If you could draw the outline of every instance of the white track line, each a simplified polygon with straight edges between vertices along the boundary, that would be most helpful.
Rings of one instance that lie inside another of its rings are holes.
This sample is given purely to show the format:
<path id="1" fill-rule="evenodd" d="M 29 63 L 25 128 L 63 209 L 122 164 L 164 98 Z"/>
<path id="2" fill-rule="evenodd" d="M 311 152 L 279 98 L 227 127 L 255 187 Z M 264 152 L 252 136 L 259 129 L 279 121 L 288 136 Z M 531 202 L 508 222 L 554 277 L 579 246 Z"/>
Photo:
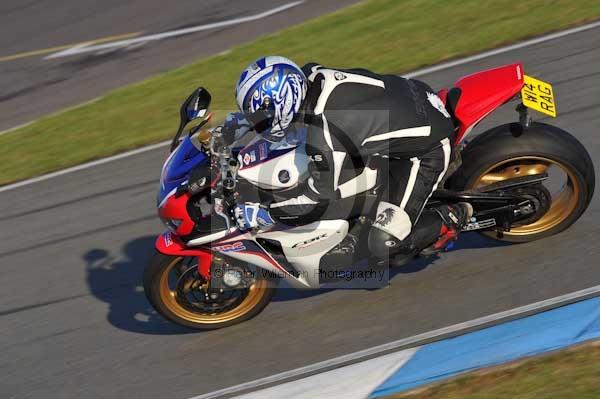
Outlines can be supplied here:
<path id="1" fill-rule="evenodd" d="M 488 51 L 482 53 L 429 67 L 417 70 L 402 76 L 409 78 L 421 76 L 442 70 L 476 61 L 511 51 L 542 43 L 569 35 L 600 27 L 600 20 L 592 23 L 535 38 L 511 45 Z"/>
<path id="2" fill-rule="evenodd" d="M 0 193 L 20 187 L 32 184 L 63 175 L 97 166 L 128 157 L 164 147 L 170 144 L 172 140 L 161 142 L 140 148 L 97 160 L 61 170 L 26 180 L 1 187 L 0 188 Z"/>
<path id="3" fill-rule="evenodd" d="M 118 47 L 126 47 L 130 49 L 143 45 L 149 41 L 165 39 L 171 37 L 189 34 L 204 30 L 208 30 L 242 23 L 264 18 L 297 6 L 303 3 L 306 0 L 303 0 L 283 5 L 274 9 L 256 15 L 225 21 L 178 30 L 172 31 L 125 40 L 121 40 L 99 45 L 89 45 L 86 43 L 82 43 L 56 53 L 52 54 L 44 58 L 55 58 L 95 51 L 102 52 L 109 52 Z M 71 109 L 80 107 L 92 102 L 97 101 L 103 97 L 97 97 L 93 99 L 58 111 L 58 113 L 62 113 Z M 0 135 L 2 135 L 29 125 L 36 121 L 33 120 L 0 132 Z M 225 50 L 224 53 L 231 50 Z"/>
<path id="4" fill-rule="evenodd" d="M 252 390 L 283 381 L 291 380 L 315 374 L 321 371 L 328 370 L 359 361 L 401 348 L 406 349 L 411 346 L 419 346 L 425 343 L 448 336 L 454 336 L 464 332 L 483 327 L 502 320 L 510 320 L 520 316 L 575 302 L 580 299 L 589 298 L 600 295 L 600 285 L 531 304 L 468 321 L 388 343 L 306 366 L 230 387 L 193 397 L 189 399 L 210 399 Z"/>
<path id="5" fill-rule="evenodd" d="M 403 75 L 410 78 L 424 75 L 430 73 L 439 71 L 496 55 L 509 51 L 541 43 L 595 28 L 600 27 L 600 21 L 589 24 L 536 38 L 512 45 L 500 48 L 472 56 L 422 69 Z M 126 152 L 116 156 L 106 158 L 72 167 L 19 182 L 0 187 L 0 193 L 6 191 L 21 187 L 59 176 L 69 173 L 89 168 L 118 159 L 159 148 L 161 143 Z M 168 144 L 168 142 L 163 142 L 163 146 Z"/>
<path id="6" fill-rule="evenodd" d="M 45 59 L 50 59 L 91 52 L 111 50 L 116 48 L 129 46 L 159 40 L 195 33 L 201 31 L 210 30 L 244 23 L 266 18 L 270 16 L 284 11 L 304 3 L 304 0 L 300 0 L 280 6 L 270 10 L 257 14 L 209 24 L 195 26 L 188 28 L 154 34 L 96 45 L 80 45 L 46 56 Z"/>

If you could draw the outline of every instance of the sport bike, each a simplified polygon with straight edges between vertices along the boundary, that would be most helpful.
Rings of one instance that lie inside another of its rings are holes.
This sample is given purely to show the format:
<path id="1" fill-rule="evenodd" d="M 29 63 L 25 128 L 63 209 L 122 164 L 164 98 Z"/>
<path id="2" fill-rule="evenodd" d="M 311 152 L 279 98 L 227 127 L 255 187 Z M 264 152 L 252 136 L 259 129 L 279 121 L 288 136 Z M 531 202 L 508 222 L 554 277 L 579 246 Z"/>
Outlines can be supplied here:
<path id="1" fill-rule="evenodd" d="M 275 226 L 265 230 L 239 231 L 234 220 L 233 207 L 242 201 L 260 201 L 301 194 L 307 181 L 309 160 L 304 147 L 305 133 L 299 130 L 278 142 L 270 142 L 257 135 L 243 148 L 234 148 L 221 129 L 208 130 L 210 95 L 204 88 L 198 88 L 183 102 L 180 112 L 180 124 L 163 167 L 158 196 L 158 213 L 168 230 L 156 238 L 156 252 L 144 273 L 144 287 L 147 298 L 158 313 L 174 323 L 201 330 L 221 328 L 246 320 L 258 314 L 271 300 L 282 278 L 293 288 L 314 289 L 329 281 L 328 270 L 342 270 L 349 265 L 359 264 L 370 256 L 365 244 L 385 178 L 370 166 L 341 172 L 350 174 L 339 187 L 340 196 L 330 214 L 311 224 L 300 226 Z M 521 64 L 511 64 L 460 78 L 452 88 L 439 90 L 438 95 L 455 123 L 456 131 L 452 158 L 445 177 L 427 203 L 427 207 L 466 202 L 473 206 L 475 213 L 463 230 L 482 234 L 493 239 L 515 243 L 532 241 L 559 233 L 575 222 L 587 208 L 593 195 L 595 180 L 593 163 L 584 146 L 571 134 L 555 126 L 532 121 L 530 108 L 555 117 L 556 109 L 551 85 L 526 75 Z M 516 99 L 518 120 L 490 129 L 467 142 L 466 138 L 475 125 L 497 108 Z M 193 120 L 200 122 L 183 135 L 186 126 Z"/>

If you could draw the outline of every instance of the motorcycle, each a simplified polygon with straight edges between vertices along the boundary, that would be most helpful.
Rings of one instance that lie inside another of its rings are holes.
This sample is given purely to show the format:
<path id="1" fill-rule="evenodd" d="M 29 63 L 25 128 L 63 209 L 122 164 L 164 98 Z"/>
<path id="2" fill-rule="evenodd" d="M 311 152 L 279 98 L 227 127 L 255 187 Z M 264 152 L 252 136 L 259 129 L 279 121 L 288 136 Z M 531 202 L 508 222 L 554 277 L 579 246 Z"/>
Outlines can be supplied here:
<path id="1" fill-rule="evenodd" d="M 365 242 L 374 218 L 384 178 L 367 164 L 339 186 L 340 196 L 332 210 L 345 217 L 325 215 L 319 221 L 303 226 L 276 226 L 265 230 L 239 231 L 234 220 L 233 207 L 244 198 L 264 199 L 298 195 L 306 185 L 309 161 L 304 148 L 302 130 L 276 143 L 257 136 L 241 149 L 232 148 L 224 132 L 218 129 L 210 131 L 205 128 L 212 117 L 208 110 L 212 96 L 201 86 L 187 98 L 180 109 L 180 124 L 163 167 L 158 196 L 158 214 L 169 230 L 157 237 L 155 254 L 145 270 L 143 280 L 146 296 L 158 313 L 174 323 L 200 330 L 221 328 L 247 320 L 262 311 L 274 296 L 279 281 L 284 278 L 292 288 L 315 289 L 328 281 L 327 270 L 340 270 L 370 257 Z M 595 179 L 593 163 L 584 146 L 571 134 L 557 127 L 531 120 L 530 108 L 555 117 L 556 111 L 552 86 L 524 74 L 523 66 L 517 63 L 479 72 L 459 79 L 452 88 L 440 90 L 437 94 L 456 126 L 453 155 L 445 177 L 427 203 L 426 208 L 468 201 L 475 212 L 463 232 L 477 232 L 493 239 L 515 243 L 527 242 L 557 234 L 572 225 L 588 207 L 594 191 Z M 520 100 L 517 107 L 518 121 L 496 126 L 467 142 L 466 138 L 475 125 L 497 108 L 513 99 Z M 183 131 L 191 120 L 201 121 L 184 136 Z"/>

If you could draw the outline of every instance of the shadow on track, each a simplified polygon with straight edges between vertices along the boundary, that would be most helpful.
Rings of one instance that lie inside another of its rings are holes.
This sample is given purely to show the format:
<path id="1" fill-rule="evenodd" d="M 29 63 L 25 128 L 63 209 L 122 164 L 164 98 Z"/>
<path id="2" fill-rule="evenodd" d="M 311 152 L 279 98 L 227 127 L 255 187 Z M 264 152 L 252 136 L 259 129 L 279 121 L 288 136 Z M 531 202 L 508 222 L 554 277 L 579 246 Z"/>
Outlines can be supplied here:
<path id="1" fill-rule="evenodd" d="M 483 248 L 489 248 L 507 246 L 513 244 L 493 240 L 475 233 L 463 234 L 456 243 L 452 251 Z M 390 281 L 398 275 L 420 272 L 443 258 L 444 253 L 437 255 L 415 259 L 403 266 L 397 267 L 391 267 L 389 271 L 389 279 Z M 281 286 L 273 300 L 274 301 L 283 301 L 298 300 L 323 294 L 340 289 L 349 289 L 342 286 L 334 288 L 325 288 L 309 290 L 302 290 L 292 289 L 286 286 Z M 382 288 L 374 288 L 364 288 L 370 290 Z M 359 288 L 350 288 L 353 289 L 361 289 Z"/>
<path id="2" fill-rule="evenodd" d="M 103 249 L 92 249 L 83 256 L 87 266 L 87 282 L 92 295 L 109 305 L 107 320 L 114 326 L 120 329 L 137 333 L 163 335 L 172 334 L 199 333 L 196 331 L 187 329 L 176 325 L 165 320 L 155 312 L 147 301 L 142 286 L 142 278 L 143 270 L 154 250 L 155 236 L 148 236 L 138 238 L 128 242 L 123 246 L 121 254 L 113 254 Z M 281 286 L 273 300 L 278 301 L 298 300 L 323 294 L 336 290 L 343 289 L 343 286 L 310 290 L 290 289 L 283 281 Z M 455 250 L 482 248 L 511 245 L 483 237 L 477 234 L 466 234 L 456 243 Z M 415 273 L 423 270 L 436 262 L 441 257 L 433 256 L 428 258 L 419 258 L 402 267 L 392 267 L 389 272 L 390 280 L 400 274 Z M 365 289 L 379 289 L 374 287 Z"/>
<path id="3" fill-rule="evenodd" d="M 455 250 L 471 249 L 486 248 L 501 247 L 508 246 L 516 244 L 500 241 L 494 240 L 481 235 L 477 233 L 470 232 L 468 233 L 463 233 L 460 237 L 458 241 L 456 241 Z"/>
<path id="4" fill-rule="evenodd" d="M 471 249 L 488 248 L 508 246 L 514 244 L 493 240 L 491 239 L 476 233 L 463 233 L 454 245 L 453 249 L 450 251 L 455 251 Z M 426 268 L 434 263 L 439 259 L 443 258 L 444 254 L 442 253 L 437 255 L 426 258 L 418 258 L 403 267 L 392 268 L 390 275 L 391 278 L 397 274 L 405 274 L 418 272 Z"/>
<path id="5" fill-rule="evenodd" d="M 176 325 L 165 320 L 152 309 L 145 296 L 142 285 L 142 278 L 143 270 L 154 250 L 155 235 L 138 238 L 128 242 L 123 246 L 121 254 L 113 254 L 103 249 L 91 249 L 83 257 L 87 266 L 87 282 L 92 295 L 109 305 L 107 319 L 114 326 L 120 329 L 137 333 L 161 335 L 197 332 Z"/>

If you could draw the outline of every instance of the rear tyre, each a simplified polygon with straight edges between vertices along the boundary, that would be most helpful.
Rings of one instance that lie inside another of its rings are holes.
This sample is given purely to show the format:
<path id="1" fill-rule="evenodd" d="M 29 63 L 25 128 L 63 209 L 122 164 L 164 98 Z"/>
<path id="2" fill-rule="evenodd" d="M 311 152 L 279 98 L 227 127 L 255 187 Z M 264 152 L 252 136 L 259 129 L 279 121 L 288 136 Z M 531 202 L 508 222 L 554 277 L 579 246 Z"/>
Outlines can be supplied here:
<path id="1" fill-rule="evenodd" d="M 157 312 L 170 321 L 189 328 L 200 330 L 210 330 L 230 326 L 249 319 L 255 316 L 263 310 L 271 300 L 276 291 L 277 285 L 277 280 L 268 276 L 264 273 L 256 273 L 256 280 L 247 288 L 222 292 L 215 291 L 217 298 L 210 298 L 210 293 L 208 285 L 197 272 L 194 258 L 175 257 L 156 252 L 144 272 L 143 280 L 146 297 Z"/>
<path id="2" fill-rule="evenodd" d="M 451 188 L 459 190 L 473 189 L 489 184 L 511 178 L 547 172 L 550 178 L 543 184 L 552 193 L 552 200 L 549 208 L 543 216 L 530 224 L 515 226 L 509 232 L 485 231 L 480 234 L 499 240 L 511 242 L 527 242 L 556 234 L 566 229 L 582 215 L 591 201 L 595 187 L 595 174 L 592 161 L 586 149 L 577 139 L 567 132 L 554 126 L 541 123 L 532 123 L 529 129 L 523 130 L 520 124 L 508 124 L 496 127 L 475 138 L 462 153 L 463 165 L 449 181 Z M 557 187 L 547 187 L 552 184 Z"/>

